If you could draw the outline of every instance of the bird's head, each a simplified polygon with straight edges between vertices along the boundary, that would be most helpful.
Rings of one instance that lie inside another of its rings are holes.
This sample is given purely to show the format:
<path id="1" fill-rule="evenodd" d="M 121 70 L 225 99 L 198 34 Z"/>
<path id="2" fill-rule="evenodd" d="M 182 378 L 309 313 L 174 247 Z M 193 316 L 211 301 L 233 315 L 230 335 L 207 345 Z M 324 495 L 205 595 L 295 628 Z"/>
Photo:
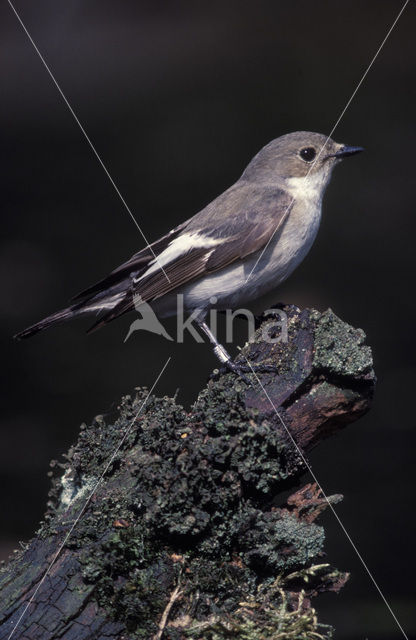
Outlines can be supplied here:
<path id="1" fill-rule="evenodd" d="M 278 183 L 292 179 L 309 177 L 312 181 L 318 179 L 324 185 L 328 182 L 333 168 L 341 160 L 346 157 L 361 152 L 363 148 L 338 143 L 322 134 L 310 132 L 304 132 L 300 131 L 284 135 L 272 141 L 260 150 L 250 163 L 243 174 L 242 178 L 257 182 Z"/>

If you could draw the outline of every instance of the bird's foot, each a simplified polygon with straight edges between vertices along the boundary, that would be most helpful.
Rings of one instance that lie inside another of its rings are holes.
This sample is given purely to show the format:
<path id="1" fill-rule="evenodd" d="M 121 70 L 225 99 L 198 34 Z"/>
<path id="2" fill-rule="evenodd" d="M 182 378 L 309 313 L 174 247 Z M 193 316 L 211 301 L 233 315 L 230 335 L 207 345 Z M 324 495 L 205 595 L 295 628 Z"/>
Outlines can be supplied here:
<path id="1" fill-rule="evenodd" d="M 225 363 L 225 367 L 230 371 L 234 373 L 240 377 L 249 387 L 252 383 L 246 374 L 251 372 L 249 366 L 248 368 L 243 364 L 237 363 L 230 359 Z"/>
<path id="2" fill-rule="evenodd" d="M 253 381 L 248 378 L 247 374 L 254 374 L 255 376 L 259 373 L 276 373 L 276 368 L 274 365 L 260 364 L 255 363 L 253 364 L 238 363 L 230 359 L 220 368 L 211 374 L 210 379 L 216 380 L 221 375 L 231 372 L 235 373 L 238 376 L 248 385 L 252 385 Z"/>
<path id="3" fill-rule="evenodd" d="M 231 360 L 226 361 L 223 366 L 215 370 L 210 374 L 209 379 L 216 380 L 221 376 L 231 372 L 235 374 L 245 382 L 249 387 L 252 383 L 245 373 L 251 373 L 251 371 L 243 365 L 238 364 Z"/>
<path id="4" fill-rule="evenodd" d="M 277 374 L 277 369 L 275 365 L 271 365 L 262 363 L 249 363 L 247 360 L 247 364 L 241 363 L 235 363 L 239 367 L 242 372 L 255 374 L 260 373 L 272 373 Z"/>

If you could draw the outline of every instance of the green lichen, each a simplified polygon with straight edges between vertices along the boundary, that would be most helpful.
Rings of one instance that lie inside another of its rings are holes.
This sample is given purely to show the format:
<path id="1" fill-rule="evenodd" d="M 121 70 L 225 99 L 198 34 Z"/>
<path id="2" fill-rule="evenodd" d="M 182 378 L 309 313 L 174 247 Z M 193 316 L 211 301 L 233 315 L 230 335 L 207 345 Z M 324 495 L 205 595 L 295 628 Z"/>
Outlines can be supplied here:
<path id="1" fill-rule="evenodd" d="M 184 610 L 192 608 L 194 620 L 206 619 L 219 609 L 233 613 L 267 576 L 307 565 L 322 552 L 323 534 L 320 526 L 300 522 L 293 516 L 268 509 L 267 505 L 275 494 L 280 483 L 288 481 L 294 473 L 287 457 L 287 443 L 280 433 L 244 406 L 239 385 L 224 377 L 211 385 L 199 396 L 192 415 L 192 424 L 187 413 L 170 399 L 151 399 L 110 467 L 104 491 L 97 490 L 94 504 L 77 525 L 66 546 L 77 551 L 84 583 L 94 586 L 94 597 L 115 619 L 124 620 L 128 631 L 138 638 L 150 637 L 156 631 L 155 622 L 166 605 L 166 596 L 173 588 L 180 572 L 186 567 Z M 119 442 L 146 397 L 146 390 L 139 389 L 135 398 L 125 397 L 121 405 L 119 419 L 112 425 L 96 419 L 89 428 L 83 428 L 79 441 L 67 454 L 67 469 L 79 493 L 88 472 L 98 478 L 108 462 L 106 458 Z M 54 486 L 48 523 L 44 527 L 44 535 L 51 533 L 66 506 L 60 502 L 62 488 L 57 480 Z M 68 513 L 76 513 L 81 502 L 76 491 Z M 202 594 L 196 602 L 195 593 Z"/>
<path id="2" fill-rule="evenodd" d="M 259 513 L 254 525 L 248 534 L 245 541 L 247 549 L 243 556 L 245 562 L 250 566 L 261 567 L 272 574 L 302 566 L 307 566 L 318 556 L 322 549 L 324 540 L 324 533 L 323 528 L 316 525 L 312 525 L 301 521 L 292 515 L 278 512 Z"/>
<path id="3" fill-rule="evenodd" d="M 247 407 L 245 384 L 229 374 L 210 382 L 189 413 L 171 398 L 147 398 L 147 389 L 137 389 L 136 397 L 123 397 L 116 422 L 108 424 L 101 416 L 82 428 L 78 443 L 67 452 L 64 475 L 54 479 L 49 512 L 41 533 L 45 537 L 62 528 L 62 519 L 73 521 L 85 499 L 85 489 L 105 472 L 105 481 L 98 485 L 94 498 L 65 545 L 76 552 L 85 585 L 93 585 L 92 595 L 110 617 L 124 622 L 131 638 L 151 638 L 175 588 L 180 584 L 180 594 L 173 608 L 174 618 L 185 623 L 167 626 L 163 638 L 177 640 L 186 636 L 207 640 L 220 640 L 231 637 L 243 640 L 299 640 L 331 637 L 330 630 L 319 625 L 314 611 L 305 603 L 290 609 L 281 577 L 277 592 L 271 588 L 277 577 L 308 569 L 323 553 L 324 535 L 323 528 L 287 508 L 274 507 L 275 495 L 296 483 L 304 467 L 301 457 L 269 417 Z M 365 376 L 372 364 L 369 349 L 362 346 L 364 335 L 341 322 L 330 310 L 321 316 L 310 312 L 290 315 L 289 335 L 302 334 L 292 346 L 278 345 L 271 347 L 270 358 L 281 352 L 281 376 L 270 383 L 285 386 L 285 375 L 302 383 L 311 373 L 311 326 L 315 337 L 314 370 L 329 369 L 337 375 Z M 309 590 L 322 584 L 326 578 L 322 573 L 299 575 L 296 582 L 307 581 Z M 258 345 L 254 342 L 246 350 L 255 361 Z M 127 433 L 109 467 L 108 460 Z"/>
<path id="4" fill-rule="evenodd" d="M 372 371 L 373 364 L 371 348 L 364 345 L 365 335 L 363 330 L 354 328 L 341 320 L 329 309 L 322 314 L 318 314 L 315 332 L 315 350 L 313 364 L 318 370 L 324 370 L 343 377 L 361 378 Z"/>

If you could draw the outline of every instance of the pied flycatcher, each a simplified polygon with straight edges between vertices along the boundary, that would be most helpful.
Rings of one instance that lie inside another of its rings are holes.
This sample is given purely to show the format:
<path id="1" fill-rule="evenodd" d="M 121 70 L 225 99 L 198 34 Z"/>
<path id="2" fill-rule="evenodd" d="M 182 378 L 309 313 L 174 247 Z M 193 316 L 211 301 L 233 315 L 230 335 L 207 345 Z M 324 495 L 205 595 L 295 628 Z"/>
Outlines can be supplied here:
<path id="1" fill-rule="evenodd" d="M 287 278 L 307 254 L 316 236 L 320 222 L 322 198 L 334 167 L 342 158 L 361 152 L 362 148 L 339 144 L 321 134 L 308 132 L 295 132 L 280 137 L 267 144 L 251 161 L 238 181 L 198 213 L 149 246 L 141 250 L 99 282 L 80 293 L 68 307 L 49 316 L 18 334 L 17 338 L 26 338 L 56 323 L 86 314 L 101 314 L 91 331 L 134 309 L 135 295 L 150 304 L 159 318 L 176 314 L 176 295 L 182 293 L 185 310 L 195 315 L 197 322 L 209 338 L 219 359 L 231 369 L 239 372 L 226 350 L 217 341 L 204 320 L 210 309 L 235 309 L 253 301 L 274 289 Z"/>

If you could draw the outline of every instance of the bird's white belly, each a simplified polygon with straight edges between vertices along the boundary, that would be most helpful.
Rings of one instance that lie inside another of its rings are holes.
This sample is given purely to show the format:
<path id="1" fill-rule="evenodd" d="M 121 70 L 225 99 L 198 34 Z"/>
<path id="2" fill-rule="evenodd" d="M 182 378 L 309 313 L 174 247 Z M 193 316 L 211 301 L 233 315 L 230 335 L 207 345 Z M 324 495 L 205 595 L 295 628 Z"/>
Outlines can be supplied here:
<path id="1" fill-rule="evenodd" d="M 321 212 L 321 203 L 317 202 L 307 208 L 307 213 L 305 217 L 305 205 L 295 204 L 281 232 L 277 232 L 264 252 L 259 251 L 243 261 L 196 280 L 177 290 L 174 294 L 183 294 L 184 305 L 187 310 L 212 308 L 213 307 L 221 309 L 229 308 L 234 309 L 257 299 L 275 288 L 286 279 L 305 257 L 312 245 L 319 227 Z M 171 295 L 152 304 L 160 317 L 176 314 L 176 295 Z"/>

